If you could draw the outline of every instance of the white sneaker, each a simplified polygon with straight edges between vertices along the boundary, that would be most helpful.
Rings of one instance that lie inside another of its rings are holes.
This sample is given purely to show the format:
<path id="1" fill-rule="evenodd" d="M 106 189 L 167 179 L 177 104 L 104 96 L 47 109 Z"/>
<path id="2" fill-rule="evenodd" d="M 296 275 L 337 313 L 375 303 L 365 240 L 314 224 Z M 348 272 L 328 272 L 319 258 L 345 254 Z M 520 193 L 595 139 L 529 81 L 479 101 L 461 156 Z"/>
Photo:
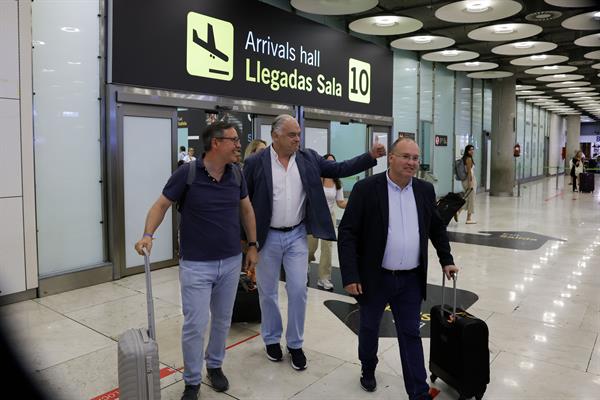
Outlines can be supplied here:
<path id="1" fill-rule="evenodd" d="M 330 281 L 331 280 L 323 279 L 324 280 L 319 279 L 317 283 L 317 285 L 319 288 L 323 288 L 325 290 L 331 290 L 335 287 L 334 286 Z"/>

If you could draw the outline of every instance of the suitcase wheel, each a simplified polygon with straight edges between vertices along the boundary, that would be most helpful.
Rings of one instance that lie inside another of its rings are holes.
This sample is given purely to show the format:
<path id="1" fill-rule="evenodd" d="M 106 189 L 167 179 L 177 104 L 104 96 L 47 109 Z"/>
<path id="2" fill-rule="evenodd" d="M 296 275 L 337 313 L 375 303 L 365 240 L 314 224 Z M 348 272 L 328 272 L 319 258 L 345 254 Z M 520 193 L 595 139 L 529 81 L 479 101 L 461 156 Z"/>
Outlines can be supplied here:
<path id="1" fill-rule="evenodd" d="M 434 374 L 431 374 L 430 376 L 430 380 L 433 384 L 437 379 L 438 377 Z"/>

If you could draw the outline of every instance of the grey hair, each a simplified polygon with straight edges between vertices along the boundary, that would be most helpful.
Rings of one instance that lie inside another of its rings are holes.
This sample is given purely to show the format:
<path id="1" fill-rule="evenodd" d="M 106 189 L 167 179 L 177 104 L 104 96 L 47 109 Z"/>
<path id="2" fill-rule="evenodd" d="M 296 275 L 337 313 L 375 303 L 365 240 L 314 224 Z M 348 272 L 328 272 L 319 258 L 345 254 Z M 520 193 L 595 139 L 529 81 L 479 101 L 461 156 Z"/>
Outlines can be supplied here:
<path id="1" fill-rule="evenodd" d="M 276 117 L 271 125 L 271 133 L 275 132 L 279 133 L 279 132 L 281 128 L 284 123 L 290 120 L 295 120 L 293 119 L 295 118 L 288 114 L 281 114 Z"/>
<path id="2" fill-rule="evenodd" d="M 398 137 L 393 143 L 391 147 L 392 150 L 394 150 L 396 146 L 400 143 L 405 141 L 414 143 L 418 145 L 415 140 L 405 137 Z"/>

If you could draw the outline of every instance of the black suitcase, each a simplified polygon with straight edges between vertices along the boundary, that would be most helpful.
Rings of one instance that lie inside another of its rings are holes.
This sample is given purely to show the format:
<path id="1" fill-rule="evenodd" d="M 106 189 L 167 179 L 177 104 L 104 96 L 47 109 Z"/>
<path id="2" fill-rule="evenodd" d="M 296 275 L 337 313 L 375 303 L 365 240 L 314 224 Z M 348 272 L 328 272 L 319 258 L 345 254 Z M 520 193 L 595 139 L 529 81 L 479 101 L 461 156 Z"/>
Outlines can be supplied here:
<path id="1" fill-rule="evenodd" d="M 233 310 L 232 322 L 261 322 L 261 314 L 259 300 L 258 290 L 248 276 L 242 272 L 241 274 Z"/>
<path id="2" fill-rule="evenodd" d="M 466 203 L 465 198 L 469 195 L 472 190 L 470 187 L 468 190 L 463 193 L 455 193 L 451 192 L 437 201 L 437 209 L 441 217 L 444 224 L 448 225 L 451 220 L 454 216 L 464 205 Z"/>
<path id="3" fill-rule="evenodd" d="M 593 192 L 595 189 L 595 184 L 594 180 L 595 176 L 593 173 L 583 172 L 585 173 L 580 173 L 579 178 L 579 190 L 580 192 L 589 193 Z"/>
<path id="4" fill-rule="evenodd" d="M 437 305 L 431 308 L 430 335 L 430 353 L 429 368 L 432 382 L 439 378 L 455 389 L 460 395 L 459 400 L 474 397 L 478 400 L 482 398 L 490 380 L 488 339 L 489 333 L 486 323 L 463 310 L 456 307 L 456 274 L 454 284 L 454 307 L 451 311 L 448 306 Z M 445 293 L 445 277 L 444 277 L 442 289 Z M 444 304 L 444 295 L 442 295 L 442 304 Z"/>

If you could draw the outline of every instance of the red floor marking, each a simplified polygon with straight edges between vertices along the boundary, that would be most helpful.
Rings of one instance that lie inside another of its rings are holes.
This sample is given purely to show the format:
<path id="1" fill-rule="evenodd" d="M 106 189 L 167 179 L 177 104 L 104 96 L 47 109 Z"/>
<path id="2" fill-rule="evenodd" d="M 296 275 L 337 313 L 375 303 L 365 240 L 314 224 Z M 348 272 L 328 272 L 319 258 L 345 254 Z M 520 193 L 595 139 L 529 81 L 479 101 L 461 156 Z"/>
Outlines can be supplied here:
<path id="1" fill-rule="evenodd" d="M 564 193 L 565 192 L 561 190 L 560 192 L 544 200 L 546 201 L 546 202 L 550 200 L 559 196 L 562 196 Z"/>
<path id="2" fill-rule="evenodd" d="M 118 387 L 106 393 L 93 398 L 90 400 L 114 400 L 119 399 L 120 394 Z M 178 372 L 182 372 L 183 368 L 176 370 L 169 367 L 166 367 L 160 370 L 160 379 L 162 379 Z M 233 344 L 227 347 L 226 346 L 226 350 L 230 349 L 238 345 L 253 339 L 261 335 L 258 333 L 251 336 Z"/>

